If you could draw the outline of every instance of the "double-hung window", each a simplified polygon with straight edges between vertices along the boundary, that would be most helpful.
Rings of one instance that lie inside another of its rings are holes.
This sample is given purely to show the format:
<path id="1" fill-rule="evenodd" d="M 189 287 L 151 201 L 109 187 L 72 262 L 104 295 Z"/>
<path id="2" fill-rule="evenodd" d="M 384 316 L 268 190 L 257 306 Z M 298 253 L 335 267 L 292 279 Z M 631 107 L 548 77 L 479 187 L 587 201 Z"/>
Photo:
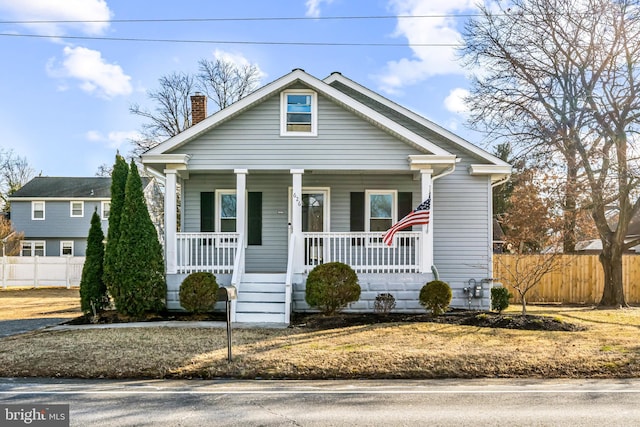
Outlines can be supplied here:
<path id="1" fill-rule="evenodd" d="M 371 239 L 371 243 L 382 243 L 382 236 L 397 220 L 397 191 L 393 190 L 367 190 L 365 193 L 365 231 L 372 232 L 380 232 L 380 238 Z"/>
<path id="2" fill-rule="evenodd" d="M 237 214 L 236 201 L 236 190 L 217 190 L 217 201 L 216 205 L 218 208 L 218 212 L 217 219 L 218 223 L 216 229 L 222 232 L 236 232 L 236 218 Z"/>
<path id="3" fill-rule="evenodd" d="M 61 256 L 73 256 L 73 241 L 61 241 L 60 244 L 60 252 Z"/>
<path id="4" fill-rule="evenodd" d="M 70 216 L 73 217 L 83 217 L 84 215 L 84 202 L 82 201 L 71 201 L 70 204 Z"/>
<path id="5" fill-rule="evenodd" d="M 45 220 L 45 202 L 43 201 L 32 201 L 32 220 Z"/>
<path id="6" fill-rule="evenodd" d="M 317 96 L 314 92 L 306 90 L 290 90 L 282 93 L 281 104 L 281 134 L 285 136 L 317 136 Z"/>
<path id="7" fill-rule="evenodd" d="M 109 218 L 111 206 L 111 202 L 109 201 L 102 201 L 101 204 L 101 219 L 104 220 L 108 220 Z"/>
<path id="8" fill-rule="evenodd" d="M 21 256 L 45 256 L 45 241 L 22 241 L 21 244 Z"/>

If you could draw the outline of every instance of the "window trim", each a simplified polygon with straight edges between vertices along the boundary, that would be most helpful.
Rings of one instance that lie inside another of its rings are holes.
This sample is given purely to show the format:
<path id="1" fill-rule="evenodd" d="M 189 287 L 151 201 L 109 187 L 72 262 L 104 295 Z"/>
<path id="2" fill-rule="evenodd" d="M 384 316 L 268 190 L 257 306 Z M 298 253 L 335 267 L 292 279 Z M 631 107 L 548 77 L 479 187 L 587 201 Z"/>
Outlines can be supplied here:
<path id="1" fill-rule="evenodd" d="M 21 242 L 20 255 L 22 257 L 45 256 L 46 256 L 46 241 L 40 240 L 25 240 Z M 42 251 L 43 255 L 35 255 L 36 245 L 39 245 L 37 244 L 42 244 Z M 24 248 L 27 244 L 30 247 L 31 255 L 24 255 Z"/>
<path id="2" fill-rule="evenodd" d="M 108 203 L 109 206 L 109 210 L 108 211 L 110 215 L 111 205 L 111 201 L 102 201 L 101 204 L 101 220 L 108 220 L 109 218 L 109 216 L 105 216 L 105 207 Z"/>
<path id="3" fill-rule="evenodd" d="M 281 97 L 280 132 L 281 136 L 290 136 L 313 137 L 317 136 L 318 118 L 318 97 L 316 92 L 308 89 L 292 89 L 281 92 Z M 307 95 L 311 96 L 311 129 L 309 132 L 291 131 L 287 131 L 287 117 L 288 95 Z"/>
<path id="4" fill-rule="evenodd" d="M 302 187 L 302 195 L 295 197 L 295 203 L 294 201 L 293 187 L 289 185 L 288 190 L 289 195 L 288 198 L 288 223 L 292 225 L 293 217 L 293 204 L 296 203 L 302 203 L 302 197 L 304 194 L 321 193 L 325 195 L 323 210 L 323 232 L 329 232 L 331 229 L 331 217 L 330 215 L 331 211 L 330 207 L 331 191 L 331 187 Z"/>
<path id="5" fill-rule="evenodd" d="M 238 232 L 237 227 L 237 220 L 238 216 L 237 207 L 237 195 L 235 189 L 215 189 L 215 202 L 214 206 L 215 214 L 215 230 L 218 230 L 218 232 L 222 233 L 222 216 L 221 218 L 222 210 L 222 195 L 235 195 L 236 197 L 236 233 Z"/>
<path id="6" fill-rule="evenodd" d="M 365 189 L 365 232 L 371 232 L 371 210 L 370 195 L 392 195 L 392 202 L 391 206 L 392 210 L 391 227 L 397 222 L 397 214 L 398 192 L 397 190 L 387 190 Z M 367 246 L 385 246 L 381 233 L 380 237 L 372 237 L 365 240 Z M 395 243 L 393 243 L 391 247 L 395 247 Z"/>
<path id="7" fill-rule="evenodd" d="M 71 201 L 70 202 L 70 217 L 76 218 L 80 218 L 84 217 L 84 201 L 73 200 Z M 82 212 L 78 215 L 74 213 L 74 204 L 78 204 L 79 202 L 80 206 L 80 210 Z"/>
<path id="8" fill-rule="evenodd" d="M 370 195 L 392 195 L 392 207 L 391 227 L 397 222 L 397 212 L 398 190 L 380 190 L 372 189 L 370 190 L 365 190 L 365 231 L 370 233 L 371 229 L 371 215 L 370 208 L 371 210 Z"/>
<path id="9" fill-rule="evenodd" d="M 32 201 L 31 204 L 31 219 L 37 221 L 45 220 L 46 216 L 46 202 L 44 201 Z M 35 210 L 36 204 L 42 204 L 42 218 L 36 218 L 35 216 L 36 208 Z"/>
<path id="10" fill-rule="evenodd" d="M 60 256 L 74 256 L 74 242 L 72 241 L 60 241 Z M 64 245 L 66 244 L 70 244 L 71 253 L 69 254 L 64 254 Z"/>

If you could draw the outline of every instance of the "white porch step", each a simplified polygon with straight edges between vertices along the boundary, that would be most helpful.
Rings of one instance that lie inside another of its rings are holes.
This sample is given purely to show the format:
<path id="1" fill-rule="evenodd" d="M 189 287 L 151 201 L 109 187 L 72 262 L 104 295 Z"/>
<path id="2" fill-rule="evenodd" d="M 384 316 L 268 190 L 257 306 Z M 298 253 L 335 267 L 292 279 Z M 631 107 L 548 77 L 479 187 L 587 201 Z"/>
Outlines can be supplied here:
<path id="1" fill-rule="evenodd" d="M 280 314 L 276 313 L 236 313 L 236 322 L 241 323 L 273 323 L 282 324 L 286 323 L 284 317 L 284 313 Z"/>
<path id="2" fill-rule="evenodd" d="M 242 278 L 241 282 L 238 288 L 238 298 L 236 304 L 236 322 L 253 323 L 287 323 L 285 320 L 285 274 L 245 274 Z"/>

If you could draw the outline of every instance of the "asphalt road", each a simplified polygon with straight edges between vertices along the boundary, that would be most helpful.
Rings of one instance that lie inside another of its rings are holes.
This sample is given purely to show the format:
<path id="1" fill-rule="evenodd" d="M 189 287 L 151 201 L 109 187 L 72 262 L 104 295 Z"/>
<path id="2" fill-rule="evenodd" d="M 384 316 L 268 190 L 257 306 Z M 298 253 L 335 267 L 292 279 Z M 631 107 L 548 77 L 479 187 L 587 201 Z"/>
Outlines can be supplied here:
<path id="1" fill-rule="evenodd" d="M 0 404 L 69 404 L 71 426 L 469 426 L 640 426 L 640 379 L 579 381 L 557 380 L 526 380 L 354 381 L 164 381 L 160 380 L 123 381 L 0 379 Z"/>
<path id="2" fill-rule="evenodd" d="M 0 321 L 0 338 L 27 332 L 39 329 L 58 325 L 69 320 L 68 318 L 33 318 L 30 319 L 4 320 Z"/>

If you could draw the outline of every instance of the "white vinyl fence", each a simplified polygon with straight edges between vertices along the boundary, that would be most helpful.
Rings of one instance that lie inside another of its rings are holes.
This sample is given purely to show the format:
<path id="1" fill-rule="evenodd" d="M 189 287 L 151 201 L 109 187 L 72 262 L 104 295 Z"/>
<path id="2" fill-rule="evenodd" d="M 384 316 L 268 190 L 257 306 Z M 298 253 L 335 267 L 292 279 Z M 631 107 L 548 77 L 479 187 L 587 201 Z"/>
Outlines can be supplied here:
<path id="1" fill-rule="evenodd" d="M 35 256 L 33 257 L 0 257 L 0 287 L 4 289 L 11 287 L 75 287 L 79 286 L 85 257 L 45 257 Z"/>

